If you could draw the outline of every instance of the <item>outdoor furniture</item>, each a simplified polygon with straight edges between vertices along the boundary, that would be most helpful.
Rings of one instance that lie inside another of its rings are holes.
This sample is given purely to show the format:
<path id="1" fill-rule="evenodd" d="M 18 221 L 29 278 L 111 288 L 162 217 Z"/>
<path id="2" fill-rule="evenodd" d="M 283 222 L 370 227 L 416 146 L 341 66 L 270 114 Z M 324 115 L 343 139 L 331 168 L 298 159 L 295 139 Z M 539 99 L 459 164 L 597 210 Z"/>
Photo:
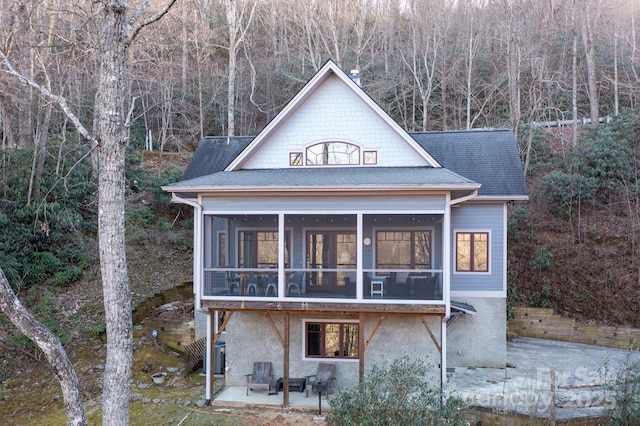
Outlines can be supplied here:
<path id="1" fill-rule="evenodd" d="M 266 293 L 265 291 L 265 296 L 270 297 L 276 297 L 277 295 L 277 285 L 274 283 L 269 283 L 267 286 Z"/>
<path id="2" fill-rule="evenodd" d="M 228 292 L 229 295 L 240 295 L 240 277 L 236 274 L 229 271 L 228 270 L 226 274 L 227 274 Z"/>
<path id="3" fill-rule="evenodd" d="M 437 282 L 437 276 L 433 276 L 431 277 L 422 277 L 413 279 L 413 284 L 414 298 L 417 300 L 436 300 Z"/>
<path id="4" fill-rule="evenodd" d="M 253 374 L 246 374 L 247 386 L 247 397 L 249 393 L 249 390 L 260 389 L 266 389 L 268 393 L 271 386 L 271 382 L 273 378 L 272 371 L 272 362 L 254 362 L 253 369 Z"/>
<path id="5" fill-rule="evenodd" d="M 302 284 L 304 276 L 304 271 L 297 271 L 293 272 L 289 278 L 287 285 L 287 295 L 291 297 L 295 291 L 299 297 L 301 293 Z"/>
<path id="6" fill-rule="evenodd" d="M 381 296 L 382 298 L 384 291 L 384 281 L 382 280 L 372 280 L 371 283 L 371 290 L 370 292 L 371 296 Z"/>
<path id="7" fill-rule="evenodd" d="M 289 391 L 294 390 L 299 392 L 303 392 L 305 390 L 306 380 L 305 378 L 293 378 L 289 377 Z M 279 378 L 276 383 L 276 391 L 283 391 L 284 387 L 284 378 Z"/>
<path id="8" fill-rule="evenodd" d="M 317 392 L 317 389 L 323 389 L 322 391 L 327 393 L 332 390 L 332 385 L 335 378 L 335 365 L 327 363 L 319 363 L 317 369 L 316 375 L 310 375 L 305 377 L 306 381 L 306 397 L 308 397 L 310 389 L 313 392 Z M 326 385 L 326 389 L 325 389 L 323 385 Z"/>

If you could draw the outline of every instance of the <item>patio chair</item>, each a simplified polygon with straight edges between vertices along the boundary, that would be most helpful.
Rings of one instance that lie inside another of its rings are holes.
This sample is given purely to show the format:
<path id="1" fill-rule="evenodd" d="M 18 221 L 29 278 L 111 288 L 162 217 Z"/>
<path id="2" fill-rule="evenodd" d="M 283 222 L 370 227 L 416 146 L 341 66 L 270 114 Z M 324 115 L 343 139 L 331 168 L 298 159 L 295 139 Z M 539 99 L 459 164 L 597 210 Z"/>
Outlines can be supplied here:
<path id="1" fill-rule="evenodd" d="M 306 397 L 308 397 L 310 389 L 313 392 L 313 384 L 328 384 L 327 393 L 329 393 L 332 391 L 333 381 L 335 381 L 335 365 L 327 363 L 319 363 L 318 365 L 316 374 L 312 375 L 306 376 Z"/>
<path id="2" fill-rule="evenodd" d="M 290 296 L 296 291 L 298 296 L 301 296 L 301 292 L 302 284 L 304 277 L 304 271 L 297 271 L 293 272 L 289 278 L 287 285 L 287 295 Z"/>
<path id="3" fill-rule="evenodd" d="M 231 295 L 240 295 L 240 277 L 236 274 L 229 271 L 227 271 L 226 275 L 227 275 L 226 279 L 228 284 L 228 294 Z"/>
<path id="4" fill-rule="evenodd" d="M 247 386 L 247 397 L 250 390 L 259 389 L 266 389 L 268 393 L 271 387 L 271 383 L 273 378 L 272 371 L 272 362 L 254 362 L 253 369 L 253 374 L 246 374 Z"/>

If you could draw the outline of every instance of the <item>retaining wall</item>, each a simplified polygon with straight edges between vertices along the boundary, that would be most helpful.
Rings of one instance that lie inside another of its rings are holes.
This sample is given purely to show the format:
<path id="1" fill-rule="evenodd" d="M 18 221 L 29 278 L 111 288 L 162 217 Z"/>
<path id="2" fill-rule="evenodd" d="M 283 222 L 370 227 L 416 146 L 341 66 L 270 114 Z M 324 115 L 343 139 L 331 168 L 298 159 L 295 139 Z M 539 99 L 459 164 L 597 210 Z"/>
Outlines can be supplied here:
<path id="1" fill-rule="evenodd" d="M 545 308 L 514 307 L 515 318 L 507 321 L 507 330 L 509 334 L 514 334 L 519 336 L 563 341 L 588 344 L 614 348 L 640 350 L 640 329 L 624 327 L 600 326 L 576 323 L 575 319 L 563 317 L 554 313 L 553 309 Z"/>

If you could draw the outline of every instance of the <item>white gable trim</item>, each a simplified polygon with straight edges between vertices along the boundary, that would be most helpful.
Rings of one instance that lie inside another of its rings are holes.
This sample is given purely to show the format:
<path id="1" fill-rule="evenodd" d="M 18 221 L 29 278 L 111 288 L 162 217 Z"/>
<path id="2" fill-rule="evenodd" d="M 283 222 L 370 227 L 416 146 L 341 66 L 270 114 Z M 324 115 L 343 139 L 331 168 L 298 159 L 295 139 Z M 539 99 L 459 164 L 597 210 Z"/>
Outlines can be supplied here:
<path id="1" fill-rule="evenodd" d="M 336 77 L 340 80 L 355 94 L 372 109 L 377 116 L 383 121 L 422 158 L 432 167 L 442 167 L 439 163 L 428 153 L 405 131 L 377 104 L 343 71 L 330 59 L 294 97 L 285 107 L 252 141 L 227 167 L 225 171 L 239 170 L 269 137 L 286 122 L 289 116 L 293 114 L 319 89 L 323 82 L 332 76 Z"/>

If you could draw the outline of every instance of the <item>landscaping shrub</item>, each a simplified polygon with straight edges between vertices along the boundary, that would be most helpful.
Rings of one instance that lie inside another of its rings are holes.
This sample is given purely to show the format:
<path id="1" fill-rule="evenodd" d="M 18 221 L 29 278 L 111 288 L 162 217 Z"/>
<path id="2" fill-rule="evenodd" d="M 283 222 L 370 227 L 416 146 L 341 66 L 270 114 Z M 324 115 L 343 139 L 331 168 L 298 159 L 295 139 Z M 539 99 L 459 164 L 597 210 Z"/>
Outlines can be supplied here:
<path id="1" fill-rule="evenodd" d="M 421 425 L 466 425 L 463 415 L 464 404 L 459 400 L 452 398 L 443 403 L 439 387 L 428 381 L 426 377 L 429 367 L 421 360 L 412 361 L 405 355 L 390 364 L 374 365 L 364 380 L 353 389 L 340 389 L 328 399 L 332 409 L 327 418 L 328 423 L 336 426 L 357 425 L 391 425 L 398 426 Z"/>
<path id="2" fill-rule="evenodd" d="M 618 371 L 612 384 L 608 385 L 607 390 L 613 404 L 605 410 L 605 416 L 607 420 L 607 425 L 631 426 L 640 424 L 640 361 L 633 362 L 628 358 L 623 365 Z"/>

